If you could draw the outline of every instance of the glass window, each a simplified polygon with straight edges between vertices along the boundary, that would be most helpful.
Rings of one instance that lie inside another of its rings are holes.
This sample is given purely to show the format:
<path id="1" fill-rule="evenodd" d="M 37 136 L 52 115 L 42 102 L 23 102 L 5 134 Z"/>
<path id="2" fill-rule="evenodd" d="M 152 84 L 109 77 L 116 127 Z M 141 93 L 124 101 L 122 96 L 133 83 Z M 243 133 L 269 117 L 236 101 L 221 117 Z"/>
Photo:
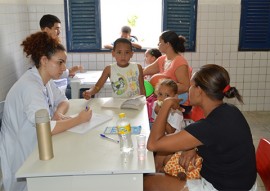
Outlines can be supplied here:
<path id="1" fill-rule="evenodd" d="M 113 43 L 116 38 L 120 37 L 120 31 L 122 26 L 127 25 L 132 28 L 131 34 L 137 37 L 139 42 L 144 49 L 151 47 L 157 47 L 158 39 L 161 32 L 167 30 L 173 30 L 179 35 L 185 36 L 187 40 L 187 44 L 186 45 L 187 51 L 195 51 L 196 29 L 197 0 L 65 0 L 65 11 L 67 39 L 67 49 L 71 52 L 91 52 L 110 51 L 103 48 L 105 44 Z"/>

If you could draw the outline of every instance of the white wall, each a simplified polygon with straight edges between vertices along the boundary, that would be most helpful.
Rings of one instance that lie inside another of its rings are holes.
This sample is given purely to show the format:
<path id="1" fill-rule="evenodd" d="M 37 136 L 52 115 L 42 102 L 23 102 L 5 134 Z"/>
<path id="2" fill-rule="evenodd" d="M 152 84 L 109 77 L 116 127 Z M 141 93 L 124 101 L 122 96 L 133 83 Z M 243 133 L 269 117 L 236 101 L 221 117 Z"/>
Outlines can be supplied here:
<path id="1" fill-rule="evenodd" d="M 223 66 L 230 72 L 231 78 L 231 86 L 236 86 L 244 98 L 245 105 L 237 105 L 242 111 L 270 111 L 270 52 L 238 52 L 240 16 L 240 0 L 199 0 L 197 23 L 197 47 L 195 53 L 185 53 L 184 55 L 188 60 L 194 71 L 202 65 L 209 63 L 215 63 Z M 21 1 L 11 0 L 0 0 L 0 96 L 0 100 L 4 100 L 9 89 L 27 67 L 28 60 L 23 56 L 22 51 L 19 45 L 24 37 L 30 33 L 39 30 L 38 22 L 42 15 L 50 13 L 56 15 L 61 19 L 63 31 L 62 32 L 63 43 L 65 44 L 65 25 L 63 0 L 51 0 L 47 1 L 35 0 Z M 102 70 L 104 66 L 110 64 L 113 60 L 110 53 L 68 53 L 68 65 L 82 64 L 86 69 L 93 70 Z M 136 53 L 132 60 L 144 64 L 144 53 Z"/>
<path id="2" fill-rule="evenodd" d="M 1 101 L 5 99 L 6 95 L 10 88 L 14 83 L 21 75 L 24 71 L 26 66 L 23 58 L 23 54 L 21 49 L 20 44 L 22 40 L 29 32 L 29 27 L 27 6 L 24 2 L 19 0 L 5 1 L 2 0 L 0 3 L 0 99 Z"/>

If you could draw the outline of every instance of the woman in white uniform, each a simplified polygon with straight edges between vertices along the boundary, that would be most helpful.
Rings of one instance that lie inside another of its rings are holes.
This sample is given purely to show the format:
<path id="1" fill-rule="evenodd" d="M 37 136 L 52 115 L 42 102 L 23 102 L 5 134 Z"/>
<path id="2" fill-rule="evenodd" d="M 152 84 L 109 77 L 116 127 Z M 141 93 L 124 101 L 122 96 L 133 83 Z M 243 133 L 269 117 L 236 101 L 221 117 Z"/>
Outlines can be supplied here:
<path id="1" fill-rule="evenodd" d="M 69 104 L 67 99 L 54 84 L 53 80 L 59 78 L 66 69 L 66 59 L 67 57 L 65 49 L 59 42 L 52 38 L 45 32 L 38 32 L 27 37 L 22 43 L 25 52 L 27 57 L 30 56 L 35 65 L 32 68 L 26 71 L 24 75 L 15 83 L 8 93 L 6 98 L 2 123 L 2 127 L 0 136 L 0 149 L 3 178 L 4 187 L 5 191 L 17 191 L 26 190 L 26 182 L 24 181 L 20 182 L 16 180 L 15 175 L 16 172 L 36 146 L 37 142 L 35 124 L 35 112 L 41 109 L 47 109 L 51 118 L 51 130 L 53 135 L 64 131 L 82 123 L 89 121 L 92 115 L 92 110 L 84 110 L 80 112 L 78 116 L 73 118 L 65 117 L 64 113 L 68 110 Z"/>

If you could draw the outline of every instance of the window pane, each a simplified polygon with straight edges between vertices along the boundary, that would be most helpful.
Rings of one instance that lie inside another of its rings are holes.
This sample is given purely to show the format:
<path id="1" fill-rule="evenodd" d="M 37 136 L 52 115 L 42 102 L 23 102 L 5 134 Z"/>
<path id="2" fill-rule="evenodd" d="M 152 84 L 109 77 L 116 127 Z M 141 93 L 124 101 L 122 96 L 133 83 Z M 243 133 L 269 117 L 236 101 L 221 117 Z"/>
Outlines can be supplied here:
<path id="1" fill-rule="evenodd" d="M 127 25 L 131 27 L 132 29 L 131 35 L 136 36 L 143 48 L 152 47 L 157 47 L 158 40 L 161 32 L 162 23 L 161 25 L 162 17 L 162 0 L 100 0 L 101 6 L 101 18 L 102 48 L 104 44 L 109 44 L 113 42 L 120 37 L 120 31 L 122 26 Z"/>

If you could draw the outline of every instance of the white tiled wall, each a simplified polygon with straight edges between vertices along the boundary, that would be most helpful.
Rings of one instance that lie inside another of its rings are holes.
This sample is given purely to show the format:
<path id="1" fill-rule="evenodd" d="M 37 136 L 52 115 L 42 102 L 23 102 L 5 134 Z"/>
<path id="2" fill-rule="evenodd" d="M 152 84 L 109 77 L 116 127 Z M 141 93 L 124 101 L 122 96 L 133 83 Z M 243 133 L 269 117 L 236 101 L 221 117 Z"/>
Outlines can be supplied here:
<path id="1" fill-rule="evenodd" d="M 243 96 L 245 105 L 238 105 L 241 110 L 246 111 L 270 111 L 270 52 L 238 52 L 240 16 L 240 0 L 200 0 L 198 6 L 197 29 L 197 41 L 196 52 L 192 53 L 185 53 L 184 55 L 187 59 L 195 72 L 201 66 L 208 63 L 214 63 L 224 66 L 229 72 L 231 76 L 231 86 L 236 86 Z M 21 5 L 13 4 L 12 5 L 6 4 L 0 6 L 0 96 L 0 100 L 4 100 L 7 93 L 12 85 L 24 71 L 27 66 L 28 60 L 23 57 L 22 51 L 19 45 L 24 37 L 31 32 L 39 31 L 39 20 L 43 14 L 55 14 L 62 20 L 62 40 L 65 45 L 65 30 L 64 7 L 62 0 L 57 2 L 60 4 L 25 4 Z M 110 64 L 113 60 L 110 53 L 68 53 L 68 66 L 82 64 L 86 70 L 102 70 L 104 66 Z M 144 53 L 136 53 L 132 60 L 144 64 Z M 236 103 L 234 99 L 230 102 Z M 106 95 L 106 91 L 105 93 L 101 95 Z"/>

